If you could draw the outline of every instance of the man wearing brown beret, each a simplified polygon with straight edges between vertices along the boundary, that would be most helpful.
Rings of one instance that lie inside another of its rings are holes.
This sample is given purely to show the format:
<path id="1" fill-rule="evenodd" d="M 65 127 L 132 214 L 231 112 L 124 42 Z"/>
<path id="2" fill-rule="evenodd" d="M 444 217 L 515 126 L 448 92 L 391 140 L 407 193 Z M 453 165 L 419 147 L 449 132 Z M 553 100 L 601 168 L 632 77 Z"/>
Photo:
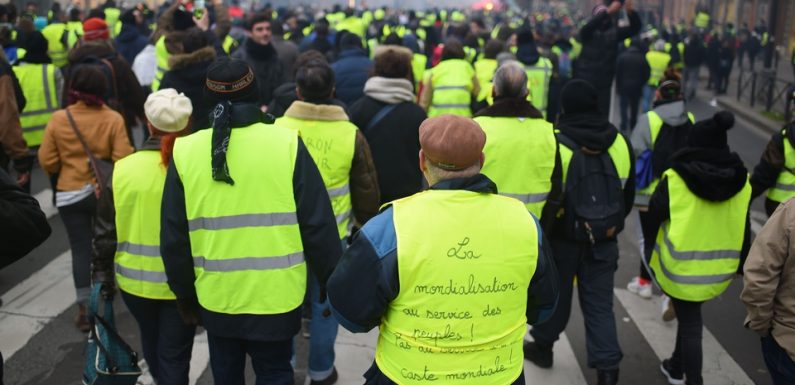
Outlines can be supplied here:
<path id="1" fill-rule="evenodd" d="M 353 332 L 366 332 L 380 325 L 380 333 L 374 365 L 365 374 L 366 384 L 399 384 L 427 380 L 447 383 L 464 379 L 467 384 L 511 385 L 524 384 L 522 346 L 527 324 L 537 324 L 547 319 L 554 309 L 558 294 L 557 272 L 537 220 L 519 200 L 497 195 L 497 185 L 479 172 L 484 161 L 485 132 L 472 119 L 443 114 L 425 121 L 419 128 L 420 144 L 419 163 L 430 189 L 391 203 L 367 223 L 356 236 L 328 283 L 328 295 L 332 310 L 342 326 Z"/>

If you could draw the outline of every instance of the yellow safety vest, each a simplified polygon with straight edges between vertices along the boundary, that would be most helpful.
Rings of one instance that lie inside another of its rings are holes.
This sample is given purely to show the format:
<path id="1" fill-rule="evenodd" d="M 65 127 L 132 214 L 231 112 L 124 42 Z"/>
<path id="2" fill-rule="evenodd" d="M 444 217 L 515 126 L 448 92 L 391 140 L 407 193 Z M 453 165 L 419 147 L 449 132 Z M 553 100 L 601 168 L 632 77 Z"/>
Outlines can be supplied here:
<path id="1" fill-rule="evenodd" d="M 523 202 L 529 211 L 540 218 L 544 206 L 552 186 L 551 179 L 555 164 L 558 148 L 552 124 L 543 119 L 538 119 L 507 117 L 478 117 L 474 119 L 486 134 L 486 144 L 484 149 L 485 163 L 481 172 L 495 182 L 500 195 L 516 198 Z"/>
<path id="2" fill-rule="evenodd" d="M 23 131 L 23 135 L 29 147 L 39 146 L 42 142 L 45 128 L 53 112 L 59 108 L 59 96 L 56 89 L 55 76 L 56 66 L 47 64 L 36 64 L 24 63 L 12 68 L 19 81 L 20 87 L 27 102 L 25 108 L 20 115 L 20 123 Z"/>
<path id="3" fill-rule="evenodd" d="M 69 49 L 75 46 L 80 39 L 81 39 L 84 34 L 82 23 L 78 21 L 70 21 L 66 23 L 66 28 L 69 32 L 67 41 Z"/>
<path id="4" fill-rule="evenodd" d="M 671 57 L 668 53 L 656 51 L 650 51 L 646 54 L 646 58 L 651 70 L 649 80 L 647 84 L 654 87 L 658 86 L 660 81 L 669 65 Z"/>
<path id="5" fill-rule="evenodd" d="M 47 26 L 41 31 L 48 43 L 48 55 L 52 61 L 52 64 L 58 67 L 65 67 L 68 63 L 68 49 L 61 41 L 63 34 L 67 31 L 65 23 L 55 23 Z"/>
<path id="6" fill-rule="evenodd" d="M 708 13 L 704 12 L 698 12 L 695 19 L 695 23 L 696 27 L 701 29 L 705 29 L 708 27 L 710 19 L 710 15 Z"/>
<path id="7" fill-rule="evenodd" d="M 480 102 L 488 100 L 491 105 L 491 100 L 493 85 L 493 78 L 498 66 L 497 59 L 484 59 L 486 58 L 477 60 L 474 64 L 475 72 L 481 88 L 477 100 Z"/>
<path id="8" fill-rule="evenodd" d="M 111 37 L 115 37 L 120 29 L 119 24 L 119 20 L 121 13 L 120 9 L 112 7 L 104 8 L 105 20 L 109 29 Z"/>
<path id="9" fill-rule="evenodd" d="M 780 203 L 786 201 L 795 196 L 795 150 L 788 140 L 786 129 L 782 130 L 784 157 L 784 166 L 777 178 L 775 186 L 769 189 L 767 193 L 767 198 Z"/>
<path id="10" fill-rule="evenodd" d="M 416 53 L 412 55 L 412 71 L 415 82 L 415 88 L 419 89 L 419 85 L 423 79 L 427 64 L 427 57 L 422 54 Z"/>
<path id="11" fill-rule="evenodd" d="M 535 65 L 525 65 L 524 67 L 528 80 L 528 100 L 546 117 L 547 102 L 550 80 L 552 76 L 553 66 L 550 60 L 545 57 L 541 57 Z"/>
<path id="12" fill-rule="evenodd" d="M 750 182 L 746 181 L 744 188 L 732 198 L 722 202 L 713 202 L 701 198 L 691 192 L 682 178 L 673 169 L 669 169 L 662 175 L 668 182 L 670 219 L 666 221 L 658 232 L 650 266 L 655 274 L 655 279 L 665 293 L 674 298 L 688 301 L 699 302 L 711 299 L 722 293 L 729 285 L 736 272 L 739 265 L 751 192 Z"/>
<path id="13" fill-rule="evenodd" d="M 623 187 L 625 187 L 630 174 L 631 166 L 629 148 L 627 143 L 623 136 L 619 134 L 608 149 L 608 154 L 612 160 Z M 570 163 L 573 156 L 573 151 L 563 143 L 559 147 L 562 169 L 562 178 L 564 185 L 564 192 Z"/>
<path id="14" fill-rule="evenodd" d="M 256 123 L 249 126 L 233 129 L 226 160 L 235 185 L 213 180 L 211 173 L 211 148 L 212 130 L 203 130 L 176 140 L 173 161 L 184 188 L 185 202 L 195 274 L 195 286 L 199 302 L 203 308 L 214 312 L 228 314 L 280 314 L 291 311 L 301 305 L 305 294 L 307 273 L 294 199 L 293 176 L 297 151 L 298 137 L 294 131 L 279 126 Z"/>
<path id="15" fill-rule="evenodd" d="M 348 121 L 327 121 L 298 119 L 293 117 L 284 116 L 276 120 L 277 125 L 296 130 L 304 142 L 319 170 L 328 192 L 338 228 L 340 239 L 347 237 L 352 211 L 352 205 L 350 191 L 350 175 L 355 148 L 355 142 L 358 128 Z"/>
<path id="16" fill-rule="evenodd" d="M 231 54 L 233 48 L 237 48 L 240 44 L 236 40 L 229 35 L 226 35 L 223 41 L 222 46 L 222 47 L 224 51 L 227 55 Z"/>
<path id="17" fill-rule="evenodd" d="M 155 77 L 152 80 L 151 88 L 153 92 L 159 90 L 160 84 L 165 73 L 170 69 L 169 67 L 168 60 L 170 55 L 166 47 L 165 42 L 165 37 L 163 34 L 158 40 L 155 45 L 156 65 Z"/>
<path id="18" fill-rule="evenodd" d="M 335 29 L 338 31 L 345 30 L 358 36 L 363 39 L 365 38 L 367 28 L 360 18 L 353 16 L 344 19 L 338 22 Z"/>
<path id="19" fill-rule="evenodd" d="M 462 59 L 449 59 L 440 62 L 437 66 L 426 72 L 430 74 L 430 86 L 433 91 L 432 101 L 428 113 L 428 117 L 432 117 L 444 114 L 450 114 L 468 117 L 472 115 L 470 107 L 471 96 L 473 87 L 472 83 L 472 79 L 474 75 L 474 69 L 470 63 Z"/>
<path id="20" fill-rule="evenodd" d="M 522 374 L 522 346 L 526 328 L 527 288 L 536 269 L 538 256 L 538 236 L 536 222 L 519 201 L 495 195 L 457 190 L 430 190 L 393 202 L 394 220 L 398 247 L 397 258 L 400 292 L 390 304 L 381 324 L 374 360 L 384 374 L 398 384 L 425 384 L 432 381 L 442 384 L 509 385 Z M 500 226 L 482 226 L 496 223 Z"/>
<path id="21" fill-rule="evenodd" d="M 651 144 L 651 150 L 653 151 L 655 143 L 664 124 L 664 122 L 660 116 L 653 110 L 647 113 L 649 125 Z M 635 205 L 640 206 L 648 206 L 650 199 L 656 188 L 659 182 L 659 178 L 654 178 L 649 185 L 642 189 L 636 190 Z M 695 123 L 695 118 L 692 113 L 688 112 L 688 117 L 691 123 Z"/>
<path id="22" fill-rule="evenodd" d="M 116 162 L 112 178 L 117 236 L 117 247 L 115 257 L 116 278 L 120 289 L 130 294 L 145 298 L 163 300 L 172 300 L 177 298 L 169 288 L 160 251 L 160 207 L 166 174 L 166 170 L 162 163 L 159 151 L 145 150 L 130 155 Z"/>

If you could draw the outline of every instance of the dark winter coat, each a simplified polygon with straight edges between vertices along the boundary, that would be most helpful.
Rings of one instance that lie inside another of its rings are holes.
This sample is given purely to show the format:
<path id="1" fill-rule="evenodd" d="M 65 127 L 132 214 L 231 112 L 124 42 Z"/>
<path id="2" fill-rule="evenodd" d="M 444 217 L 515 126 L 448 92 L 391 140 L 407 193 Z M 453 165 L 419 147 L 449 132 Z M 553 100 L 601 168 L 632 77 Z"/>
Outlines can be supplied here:
<path id="1" fill-rule="evenodd" d="M 331 65 L 335 75 L 335 81 L 336 97 L 345 103 L 349 105 L 360 99 L 363 95 L 363 89 L 373 65 L 373 61 L 369 59 L 366 52 L 361 49 L 355 48 L 346 50 L 340 53 L 336 62 Z"/>
<path id="2" fill-rule="evenodd" d="M 706 60 L 707 50 L 702 40 L 697 38 L 696 39 L 692 39 L 685 45 L 684 54 L 684 63 L 686 67 L 699 67 L 704 64 Z"/>
<path id="3" fill-rule="evenodd" d="M 136 26 L 131 24 L 123 24 L 121 30 L 121 31 L 115 40 L 117 50 L 122 57 L 131 65 L 138 54 L 145 48 L 149 41 L 147 37 L 141 34 Z"/>
<path id="4" fill-rule="evenodd" d="M 209 66 L 215 60 L 216 54 L 214 47 L 205 47 L 188 54 L 176 54 L 169 57 L 170 70 L 166 72 L 161 82 L 160 89 L 172 88 L 186 95 L 191 101 L 193 107 L 192 118 L 193 131 L 211 127 L 209 116 L 214 104 L 204 96 L 204 83 Z"/>
<path id="5" fill-rule="evenodd" d="M 614 77 L 619 43 L 635 35 L 640 31 L 642 24 L 639 16 L 635 11 L 628 14 L 630 25 L 626 27 L 618 27 L 611 14 L 602 13 L 592 18 L 580 31 L 580 40 L 583 47 L 580 55 L 575 63 L 574 77 L 588 81 L 598 89 L 604 87 L 610 87 Z"/>
<path id="6" fill-rule="evenodd" d="M 628 49 L 619 55 L 615 70 L 621 75 L 616 78 L 617 91 L 620 95 L 632 98 L 641 96 L 644 87 L 648 82 L 650 75 L 650 67 L 643 52 L 638 48 L 633 46 Z"/>
<path id="7" fill-rule="evenodd" d="M 11 178 L 4 170 L 0 169 L 0 246 L 0 269 L 24 256 L 47 239 L 51 233 L 51 229 L 48 223 L 47 218 L 40 208 L 36 199 L 25 193 L 18 187 L 16 181 Z"/>
<path id="8" fill-rule="evenodd" d="M 246 39 L 241 47 L 236 50 L 231 56 L 245 61 L 252 67 L 256 78 L 259 91 L 259 105 L 267 105 L 272 101 L 275 89 L 280 85 L 285 82 L 281 62 L 280 62 L 276 51 L 272 44 L 265 46 L 260 45 L 254 42 L 250 39 Z"/>
<path id="9" fill-rule="evenodd" d="M 418 153 L 420 149 L 418 132 L 419 126 L 427 117 L 425 111 L 415 103 L 403 102 L 372 127 L 369 127 L 370 122 L 387 103 L 379 101 L 369 96 L 365 96 L 350 106 L 350 119 L 362 132 L 369 143 L 378 178 L 378 183 L 381 193 L 381 204 L 412 195 L 421 190 L 423 177 L 419 167 Z"/>

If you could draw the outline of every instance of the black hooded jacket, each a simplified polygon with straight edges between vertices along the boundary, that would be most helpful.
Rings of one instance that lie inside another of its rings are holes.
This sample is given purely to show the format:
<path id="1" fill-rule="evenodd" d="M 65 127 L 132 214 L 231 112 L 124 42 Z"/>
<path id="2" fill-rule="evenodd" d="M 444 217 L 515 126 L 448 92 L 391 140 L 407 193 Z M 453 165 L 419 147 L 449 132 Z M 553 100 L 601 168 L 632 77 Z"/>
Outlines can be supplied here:
<path id="1" fill-rule="evenodd" d="M 574 77 L 590 81 L 596 88 L 610 87 L 613 81 L 618 51 L 618 44 L 624 40 L 633 36 L 640 32 L 642 25 L 639 15 L 635 12 L 628 12 L 630 25 L 626 27 L 617 27 L 612 15 L 606 13 L 602 13 L 592 18 L 580 31 L 580 40 L 583 46 L 582 51 L 575 63 Z"/>
<path id="2" fill-rule="evenodd" d="M 743 189 L 748 178 L 748 172 L 739 156 L 727 149 L 716 149 L 687 147 L 681 150 L 671 157 L 671 168 L 681 176 L 690 191 L 697 196 L 703 199 L 714 202 L 723 202 L 733 197 Z M 662 179 L 652 196 L 650 201 L 648 214 L 653 228 L 657 231 L 663 222 L 670 219 L 670 196 L 667 179 Z M 750 222 L 747 216 L 741 257 L 743 262 L 750 247 Z M 739 270 L 741 273 L 743 263 L 741 262 Z"/>

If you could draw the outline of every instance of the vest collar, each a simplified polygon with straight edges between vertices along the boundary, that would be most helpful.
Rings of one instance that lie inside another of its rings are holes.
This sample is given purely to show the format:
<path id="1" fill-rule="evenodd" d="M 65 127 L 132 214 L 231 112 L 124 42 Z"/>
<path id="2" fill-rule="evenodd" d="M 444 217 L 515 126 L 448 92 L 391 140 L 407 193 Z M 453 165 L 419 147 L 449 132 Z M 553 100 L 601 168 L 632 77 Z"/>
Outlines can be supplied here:
<path id="1" fill-rule="evenodd" d="M 430 187 L 431 190 L 463 190 L 482 193 L 490 193 L 497 194 L 497 188 L 496 184 L 483 174 L 479 174 L 474 176 L 465 178 L 458 178 L 441 181 Z"/>
<path id="2" fill-rule="evenodd" d="M 297 100 L 286 110 L 284 116 L 298 119 L 307 120 L 332 121 L 348 121 L 349 119 L 343 108 L 336 105 L 326 105 L 314 104 L 298 100 Z"/>

